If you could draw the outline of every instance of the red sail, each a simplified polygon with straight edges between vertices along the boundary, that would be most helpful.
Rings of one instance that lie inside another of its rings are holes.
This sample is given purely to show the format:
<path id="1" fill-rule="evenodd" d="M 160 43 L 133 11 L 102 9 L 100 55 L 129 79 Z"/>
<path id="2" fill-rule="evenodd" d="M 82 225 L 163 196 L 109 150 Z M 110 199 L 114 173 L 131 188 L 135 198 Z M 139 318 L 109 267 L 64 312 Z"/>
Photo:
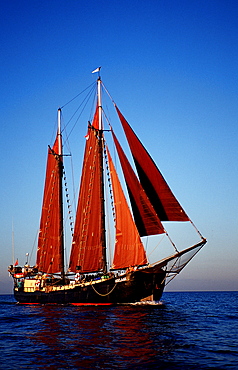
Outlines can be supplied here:
<path id="1" fill-rule="evenodd" d="M 98 271 L 103 268 L 102 253 L 102 224 L 101 220 L 102 216 L 101 204 L 100 171 L 100 164 L 98 130 L 96 130 L 91 125 L 88 130 L 84 158 L 80 189 L 75 225 L 70 261 L 69 267 L 71 271 L 76 271 L 76 266 L 80 266 L 81 272 L 89 272 Z"/>
<path id="2" fill-rule="evenodd" d="M 107 151 L 111 178 L 113 191 L 115 209 L 116 217 L 116 237 L 114 257 L 112 267 L 114 269 L 120 269 L 125 268 L 131 266 L 136 266 L 146 264 L 147 262 L 146 254 L 137 229 L 134 222 L 131 214 L 124 194 L 122 189 L 111 158 L 109 151 Z"/>
<path id="3" fill-rule="evenodd" d="M 150 156 L 130 126 L 117 107 L 116 109 L 121 122 L 127 138 L 142 186 L 150 200 L 158 216 L 161 221 L 189 221 L 189 218 L 173 194 L 159 170 Z"/>
<path id="4" fill-rule="evenodd" d="M 113 137 L 119 157 L 130 197 L 131 204 L 136 225 L 140 235 L 141 236 L 160 234 L 165 232 L 160 220 L 159 219 L 145 192 L 140 183 L 123 151 L 123 150 L 116 137 L 112 130 Z"/>
<path id="5" fill-rule="evenodd" d="M 60 151 L 58 137 L 57 135 L 53 148 L 48 148 L 48 157 L 47 161 L 45 185 L 44 192 L 39 235 L 36 265 L 40 271 L 50 273 L 55 273 L 60 271 L 61 267 L 60 265 L 61 261 L 60 253 L 61 243 L 60 217 L 60 206 L 61 208 L 60 199 L 60 178 L 61 174 L 60 167 L 62 159 L 63 158 L 58 155 Z"/>

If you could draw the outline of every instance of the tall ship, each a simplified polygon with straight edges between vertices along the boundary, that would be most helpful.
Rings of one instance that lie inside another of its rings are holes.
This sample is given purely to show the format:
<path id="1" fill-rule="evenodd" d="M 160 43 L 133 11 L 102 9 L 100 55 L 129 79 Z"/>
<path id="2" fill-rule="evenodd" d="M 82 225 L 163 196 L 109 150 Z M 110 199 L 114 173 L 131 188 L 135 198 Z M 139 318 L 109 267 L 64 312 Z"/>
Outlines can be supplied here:
<path id="1" fill-rule="evenodd" d="M 159 301 L 165 287 L 187 264 L 205 244 L 206 240 L 192 222 L 174 195 L 152 158 L 135 133 L 104 86 L 100 76 L 100 67 L 94 71 L 99 75 L 94 83 L 95 94 L 94 113 L 87 127 L 81 177 L 76 210 L 74 219 L 69 204 L 69 196 L 64 187 L 66 183 L 64 164 L 66 155 L 63 151 L 62 109 L 58 109 L 57 130 L 54 143 L 48 150 L 46 173 L 35 264 L 31 265 L 27 260 L 24 266 L 19 266 L 18 262 L 9 266 L 8 270 L 14 281 L 14 295 L 17 302 L 28 304 L 51 304 L 98 305 L 127 304 L 148 301 Z M 180 251 L 164 226 L 170 223 L 189 223 L 198 237 L 197 243 L 184 246 Z M 128 145 L 127 151 L 124 151 L 111 123 L 106 115 L 102 103 L 102 92 L 106 93 L 112 101 Z M 157 245 L 156 236 L 161 240 L 166 239 L 172 251 L 158 260 L 152 261 L 146 247 L 147 239 L 155 250 Z M 66 265 L 65 231 L 64 233 L 66 217 L 71 225 L 72 235 L 70 255 Z M 116 151 L 120 168 L 113 163 Z M 68 207 L 69 216 L 65 216 L 64 198 Z M 110 136 L 109 141 L 113 143 L 113 152 L 109 147 L 106 136 Z M 125 177 L 122 184 L 118 172 Z M 130 155 L 135 163 L 129 162 Z"/>

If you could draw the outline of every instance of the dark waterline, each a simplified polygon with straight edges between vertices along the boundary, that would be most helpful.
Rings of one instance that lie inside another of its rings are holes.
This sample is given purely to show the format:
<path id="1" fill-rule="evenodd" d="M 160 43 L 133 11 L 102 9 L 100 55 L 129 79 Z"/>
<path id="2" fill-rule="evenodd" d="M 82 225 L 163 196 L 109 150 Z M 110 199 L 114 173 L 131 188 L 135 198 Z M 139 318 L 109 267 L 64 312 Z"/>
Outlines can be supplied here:
<path id="1" fill-rule="evenodd" d="M 105 307 L 95 306 L 88 307 L 58 306 L 54 305 L 44 306 L 17 305 L 12 295 L 0 295 L 0 369 L 10 370 L 16 369 L 119 369 L 238 369 L 238 355 L 237 351 L 238 333 L 238 292 L 185 292 L 177 293 L 165 292 L 161 305 L 126 305 Z"/>

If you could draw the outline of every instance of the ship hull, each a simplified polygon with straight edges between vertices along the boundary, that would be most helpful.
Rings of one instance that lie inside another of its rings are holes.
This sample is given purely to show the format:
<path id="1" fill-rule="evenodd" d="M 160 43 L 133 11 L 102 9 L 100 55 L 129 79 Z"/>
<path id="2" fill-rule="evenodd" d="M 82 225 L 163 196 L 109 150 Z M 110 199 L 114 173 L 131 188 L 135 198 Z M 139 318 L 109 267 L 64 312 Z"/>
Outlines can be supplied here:
<path id="1" fill-rule="evenodd" d="M 14 294 L 15 298 L 19 303 L 32 304 L 73 304 L 77 305 L 90 304 L 112 304 L 133 303 L 149 299 L 159 301 L 162 295 L 164 287 L 165 273 L 161 271 L 158 273 L 138 270 L 121 276 L 117 278 L 113 277 L 103 281 L 95 281 L 85 284 L 76 284 L 73 286 L 65 286 L 60 287 L 56 290 L 54 290 L 49 286 L 45 289 L 36 290 L 32 292 L 22 290 L 18 288 L 14 288 Z"/>

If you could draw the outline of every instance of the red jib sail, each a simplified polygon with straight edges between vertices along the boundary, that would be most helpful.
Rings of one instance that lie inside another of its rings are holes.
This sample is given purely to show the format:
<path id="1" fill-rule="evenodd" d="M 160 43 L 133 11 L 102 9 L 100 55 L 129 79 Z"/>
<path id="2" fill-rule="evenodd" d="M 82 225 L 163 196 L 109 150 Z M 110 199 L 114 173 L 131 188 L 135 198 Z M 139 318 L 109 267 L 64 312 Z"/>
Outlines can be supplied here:
<path id="1" fill-rule="evenodd" d="M 71 271 L 76 271 L 77 266 L 80 266 L 81 272 L 89 272 L 98 271 L 103 268 L 102 253 L 102 227 L 101 190 L 100 183 L 101 179 L 100 170 L 101 165 L 100 160 L 99 149 L 98 130 L 89 125 L 84 156 L 84 157 L 78 204 L 77 209 L 74 233 L 69 267 Z"/>
<path id="2" fill-rule="evenodd" d="M 107 151 L 112 185 L 116 218 L 115 222 L 116 232 L 116 238 L 114 256 L 112 267 L 114 269 L 120 269 L 132 266 L 142 265 L 147 263 L 147 259 L 144 248 L 142 243 L 137 229 L 128 206 L 125 196 L 122 189 L 114 166 L 110 154 L 108 150 Z"/>
<path id="3" fill-rule="evenodd" d="M 39 235 L 36 265 L 40 271 L 51 273 L 59 272 L 61 269 L 60 265 L 61 261 L 60 251 L 61 245 L 61 232 L 62 234 L 60 216 L 61 212 L 60 193 L 61 172 L 60 168 L 62 165 L 62 156 L 58 156 L 61 152 L 59 140 L 58 141 L 58 134 L 53 147 L 48 149 L 48 153 L 43 201 Z"/>
<path id="4" fill-rule="evenodd" d="M 139 232 L 140 236 L 144 236 L 160 234 L 165 232 L 163 226 L 156 213 L 150 201 L 141 185 L 130 164 L 126 156 L 113 131 L 112 132 L 114 141 L 121 164 L 127 186 L 134 217 L 137 228 Z"/>
<path id="5" fill-rule="evenodd" d="M 127 138 L 133 157 L 141 184 L 150 200 L 158 216 L 161 221 L 189 221 L 189 218 L 173 194 L 165 180 L 149 154 L 144 147 L 126 120 L 117 107 L 116 109 L 121 122 Z"/>

